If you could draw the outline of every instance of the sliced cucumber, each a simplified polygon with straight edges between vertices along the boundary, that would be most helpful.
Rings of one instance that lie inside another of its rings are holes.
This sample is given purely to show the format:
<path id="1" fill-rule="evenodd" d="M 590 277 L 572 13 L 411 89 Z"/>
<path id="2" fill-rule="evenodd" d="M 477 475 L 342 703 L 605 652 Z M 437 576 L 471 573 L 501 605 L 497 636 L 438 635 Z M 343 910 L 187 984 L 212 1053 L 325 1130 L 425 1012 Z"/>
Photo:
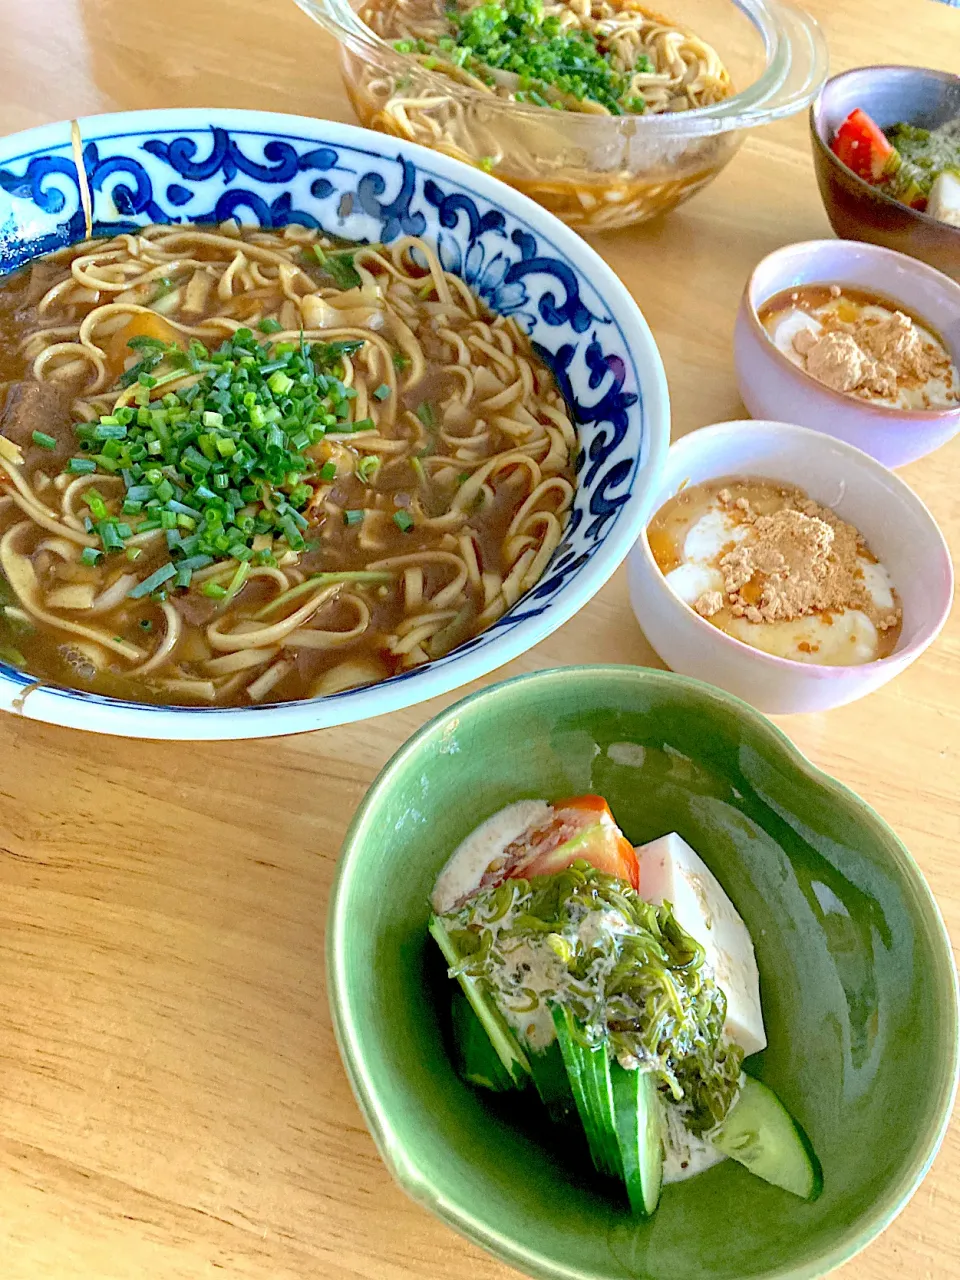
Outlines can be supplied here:
<path id="1" fill-rule="evenodd" d="M 453 1034 L 461 1076 L 469 1083 L 495 1092 L 503 1092 L 517 1089 L 518 1085 L 502 1063 L 483 1025 L 462 990 L 454 988 L 451 1010 Z"/>
<path id="2" fill-rule="evenodd" d="M 625 1069 L 613 1061 L 610 1065 L 617 1136 L 625 1183 L 631 1208 L 635 1214 L 648 1216 L 653 1214 L 659 1202 L 663 1178 L 663 1115 L 655 1078 L 651 1073 Z"/>
<path id="3" fill-rule="evenodd" d="M 595 1121 L 583 1079 L 583 1066 L 579 1047 L 572 1034 L 573 1018 L 563 1007 L 557 1005 L 551 1010 L 562 1060 L 577 1112 L 580 1118 L 594 1164 L 598 1166 L 599 1146 L 595 1138 Z"/>
<path id="4" fill-rule="evenodd" d="M 503 1066 L 517 1087 L 524 1087 L 531 1074 L 528 1059 L 518 1040 L 494 1002 L 483 990 L 474 978 L 461 974 L 458 978 L 461 988 L 478 1018 Z M 433 914 L 429 923 L 429 932 L 437 943 L 449 966 L 457 966 L 462 959 L 442 920 Z"/>
<path id="5" fill-rule="evenodd" d="M 606 1046 L 602 1045 L 595 1049 L 585 1047 L 576 1036 L 576 1022 L 571 1012 L 560 1006 L 554 1006 L 552 1013 L 562 1058 L 578 1113 L 582 1123 L 593 1162 L 598 1171 L 622 1179 L 623 1172 L 617 1139 L 612 1090 Z"/>
<path id="6" fill-rule="evenodd" d="M 599 1133 L 603 1142 L 604 1164 L 601 1170 L 623 1181 L 624 1173 L 617 1133 L 617 1125 L 612 1082 L 610 1071 L 611 1063 L 606 1045 L 602 1044 L 596 1048 L 583 1050 L 587 1060 L 589 1076 Z"/>
<path id="7" fill-rule="evenodd" d="M 727 1115 L 718 1131 L 710 1135 L 713 1143 L 720 1151 L 742 1164 L 753 1174 L 808 1201 L 815 1200 L 823 1189 L 823 1179 L 821 1166 L 806 1135 L 771 1089 L 751 1077 L 747 1077 L 738 1099 Z"/>
<path id="8" fill-rule="evenodd" d="M 534 1084 L 539 1095 L 550 1116 L 555 1122 L 564 1123 L 576 1114 L 576 1105 L 558 1041 L 554 1040 L 544 1052 L 528 1052 L 528 1059 Z"/>

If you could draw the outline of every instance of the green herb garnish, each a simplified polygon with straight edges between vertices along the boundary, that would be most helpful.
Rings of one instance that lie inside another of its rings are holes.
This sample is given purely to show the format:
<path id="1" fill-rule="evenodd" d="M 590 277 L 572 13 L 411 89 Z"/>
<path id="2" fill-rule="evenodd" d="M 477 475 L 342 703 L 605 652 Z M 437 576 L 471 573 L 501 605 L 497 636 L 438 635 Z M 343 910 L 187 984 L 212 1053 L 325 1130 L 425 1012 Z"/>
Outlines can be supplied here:
<path id="1" fill-rule="evenodd" d="M 0 644 L 0 661 L 21 670 L 26 668 L 26 660 L 23 654 L 17 649 L 11 645 Z"/>
<path id="2" fill-rule="evenodd" d="M 133 587 L 128 594 L 130 598 L 138 599 L 150 594 L 176 575 L 177 570 L 172 563 L 168 562 L 161 566 L 146 578 Z"/>
<path id="3" fill-rule="evenodd" d="M 359 286 L 361 282 L 361 278 L 354 266 L 354 251 L 326 252 L 322 265 L 325 272 L 331 276 L 338 287 L 344 291 Z"/>
<path id="4" fill-rule="evenodd" d="M 98 534 L 103 552 L 121 551 L 130 537 L 156 528 L 165 531 L 171 561 L 156 585 L 187 586 L 197 557 L 245 562 L 253 557 L 253 540 L 266 533 L 295 550 L 303 549 L 304 512 L 313 498 L 314 484 L 330 475 L 308 453 L 328 432 L 370 428 L 370 420 L 350 421 L 356 392 L 341 381 L 342 360 L 362 348 L 362 340 L 309 344 L 259 342 L 249 329 L 240 329 L 212 353 L 196 341 L 185 351 L 151 338 L 135 338 L 129 345 L 151 369 L 159 371 L 154 383 L 194 375 L 190 384 L 156 398 L 144 384 L 132 391 L 134 403 L 121 405 L 95 422 L 74 427 L 81 449 L 96 450 L 90 456 L 71 458 L 65 470 L 77 476 L 102 471 L 123 477 L 122 517 L 113 515 L 95 485 L 84 491 L 91 531 Z M 134 590 L 138 597 L 149 593 L 141 582 Z"/>
<path id="5" fill-rule="evenodd" d="M 557 875 L 536 877 L 528 881 L 510 879 L 474 895 L 459 910 L 441 917 L 463 962 L 454 970 L 480 982 L 499 1004 L 532 1013 L 542 1004 L 567 1006 L 582 1025 L 589 1045 L 604 1044 L 616 1059 L 656 1073 L 665 1098 L 685 1108 L 685 1124 L 696 1133 L 707 1132 L 723 1118 L 737 1094 L 743 1053 L 723 1035 L 726 998 L 704 967 L 704 949 L 678 925 L 670 907 L 649 904 L 624 882 L 579 862 Z M 505 960 L 509 952 L 522 943 L 538 954 L 538 969 L 547 976 L 537 991 L 524 985 L 522 975 Z"/>
<path id="6" fill-rule="evenodd" d="M 634 74 L 653 71 L 651 60 L 643 53 L 629 72 L 614 69 L 609 52 L 600 48 L 594 35 L 575 27 L 564 26 L 556 16 L 544 16 L 542 0 L 492 0 L 461 11 L 455 7 L 448 8 L 449 34 L 438 37 L 434 45 L 420 39 L 393 42 L 397 52 L 417 56 L 426 68 L 441 66 L 444 61 L 465 68 L 489 82 L 491 69 L 516 75 L 519 83 L 513 99 L 543 107 L 563 106 L 562 99 L 595 101 L 615 115 L 646 110 L 643 98 L 629 93 Z M 480 168 L 486 168 L 486 158 L 480 159 Z"/>

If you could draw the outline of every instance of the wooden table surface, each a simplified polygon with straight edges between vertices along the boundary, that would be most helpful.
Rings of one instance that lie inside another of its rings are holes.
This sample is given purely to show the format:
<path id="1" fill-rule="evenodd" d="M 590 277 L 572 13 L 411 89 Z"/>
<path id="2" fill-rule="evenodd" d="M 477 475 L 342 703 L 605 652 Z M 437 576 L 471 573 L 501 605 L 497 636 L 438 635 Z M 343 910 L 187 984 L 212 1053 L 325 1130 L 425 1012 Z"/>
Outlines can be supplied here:
<path id="1" fill-rule="evenodd" d="M 363 790 L 394 749 L 453 696 L 363 724 L 284 740 L 196 747 L 97 738 L 4 715 L 0 720 L 0 1270 L 3 1280 L 188 1280 L 216 1274 L 257 1279 L 505 1280 L 511 1273 L 407 1200 L 382 1167 L 347 1086 L 330 1030 L 323 974 L 324 918 L 338 847 Z M 167 106 L 241 106 L 351 120 L 330 40 L 287 0 L 0 0 L 0 132 L 93 112 Z M 640 302 L 664 354 L 677 433 L 744 414 L 735 389 L 731 342 L 735 307 L 746 276 L 759 257 L 783 244 L 827 235 L 802 116 L 756 133 L 714 185 L 660 225 L 607 235 L 597 245 Z M 960 939 L 960 629 L 957 612 L 934 648 L 894 684 L 850 708 L 781 722 L 802 750 L 872 803 L 905 841 L 930 881 L 954 936 Z M 808 0 L 829 38 L 834 70 L 869 62 L 902 61 L 955 69 L 960 61 L 960 13 L 927 0 Z M 960 1273 L 960 1132 L 955 1125 L 928 1179 L 898 1222 L 843 1272 L 847 1280 L 945 1280 Z M 586 660 L 659 665 L 632 620 L 622 570 L 580 616 L 497 676 Z M 938 518 L 955 553 L 960 551 L 960 439 L 904 473 Z"/>

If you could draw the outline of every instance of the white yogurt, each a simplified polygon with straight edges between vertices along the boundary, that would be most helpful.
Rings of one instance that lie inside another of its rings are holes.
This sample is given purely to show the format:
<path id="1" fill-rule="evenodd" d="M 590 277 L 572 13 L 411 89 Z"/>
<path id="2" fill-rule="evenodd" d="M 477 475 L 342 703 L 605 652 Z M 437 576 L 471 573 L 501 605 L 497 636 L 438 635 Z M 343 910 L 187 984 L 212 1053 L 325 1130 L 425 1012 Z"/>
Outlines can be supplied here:
<path id="1" fill-rule="evenodd" d="M 775 656 L 820 665 L 857 665 L 874 660 L 879 652 L 879 637 L 874 623 L 859 609 L 830 614 L 830 621 L 819 613 L 789 621 L 754 623 L 744 618 L 725 618 L 722 629 L 752 647 Z M 666 582 L 681 600 L 692 607 L 703 594 L 710 591 L 723 592 L 723 575 L 715 565 L 726 549 L 749 535 L 750 527 L 738 521 L 730 511 L 715 503 L 690 528 L 683 540 L 683 562 L 665 575 Z M 895 607 L 892 582 L 884 566 L 860 556 L 858 560 L 869 595 L 878 609 L 889 610 Z"/>
<path id="2" fill-rule="evenodd" d="M 866 397 L 870 402 L 898 409 L 912 411 L 956 406 L 958 383 L 956 369 L 952 366 L 945 377 L 928 377 L 921 386 L 899 386 L 895 397 L 886 397 L 870 394 Z M 808 330 L 818 337 L 825 329 L 817 313 L 823 314 L 836 308 L 835 300 L 811 312 L 798 307 L 791 307 L 773 316 L 767 330 L 777 349 L 799 368 L 806 371 L 804 358 L 795 348 L 794 339 L 801 331 Z M 887 320 L 893 313 L 887 308 L 872 304 L 865 304 L 857 309 L 864 319 Z M 925 343 L 934 345 L 940 352 L 947 354 L 943 345 L 927 328 L 914 322 L 917 331 Z"/>

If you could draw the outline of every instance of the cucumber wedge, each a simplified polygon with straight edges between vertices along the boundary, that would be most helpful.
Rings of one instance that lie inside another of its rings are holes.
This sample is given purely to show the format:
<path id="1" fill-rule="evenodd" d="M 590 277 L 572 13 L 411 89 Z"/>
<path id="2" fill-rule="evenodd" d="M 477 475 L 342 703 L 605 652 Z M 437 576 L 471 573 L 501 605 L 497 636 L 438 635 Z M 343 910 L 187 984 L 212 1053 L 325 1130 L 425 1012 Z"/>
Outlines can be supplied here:
<path id="1" fill-rule="evenodd" d="M 575 1019 L 570 1011 L 560 1006 L 555 1006 L 552 1011 L 559 1047 L 573 1096 L 586 1136 L 593 1163 L 599 1172 L 623 1179 L 623 1170 L 617 1138 L 609 1060 L 605 1045 L 594 1049 L 582 1046 L 575 1033 Z"/>
<path id="2" fill-rule="evenodd" d="M 746 1077 L 740 1096 L 727 1115 L 718 1131 L 710 1135 L 713 1143 L 719 1150 L 740 1163 L 755 1175 L 805 1200 L 814 1201 L 823 1189 L 822 1168 L 806 1135 L 771 1089 L 751 1077 Z"/>
<path id="3" fill-rule="evenodd" d="M 655 1077 L 650 1073 L 624 1069 L 615 1061 L 610 1066 L 617 1135 L 624 1179 L 631 1208 L 636 1215 L 649 1216 L 653 1214 L 659 1202 L 663 1178 L 663 1117 Z"/>
<path id="4" fill-rule="evenodd" d="M 600 1136 L 603 1142 L 604 1164 L 601 1170 L 622 1181 L 624 1173 L 617 1133 L 617 1127 L 612 1082 L 610 1073 L 611 1063 L 605 1044 L 594 1049 L 584 1050 L 587 1059 L 590 1083 Z"/>
<path id="5" fill-rule="evenodd" d="M 576 1114 L 576 1106 L 559 1044 L 556 1040 L 543 1052 L 528 1051 L 527 1055 L 534 1085 L 553 1122 L 564 1123 Z"/>
<path id="6" fill-rule="evenodd" d="M 451 1015 L 454 1041 L 461 1076 L 470 1084 L 496 1092 L 516 1090 L 518 1085 L 502 1063 L 483 1025 L 462 990 L 455 987 L 451 1007 Z"/>
<path id="7" fill-rule="evenodd" d="M 474 978 L 461 974 L 458 978 L 461 988 L 489 1038 L 492 1046 L 505 1069 L 518 1088 L 525 1087 L 531 1073 L 528 1059 L 518 1040 L 494 1002 L 482 989 Z M 428 927 L 431 935 L 437 943 L 449 966 L 453 967 L 460 963 L 461 958 L 444 924 L 437 916 L 432 915 Z"/>

